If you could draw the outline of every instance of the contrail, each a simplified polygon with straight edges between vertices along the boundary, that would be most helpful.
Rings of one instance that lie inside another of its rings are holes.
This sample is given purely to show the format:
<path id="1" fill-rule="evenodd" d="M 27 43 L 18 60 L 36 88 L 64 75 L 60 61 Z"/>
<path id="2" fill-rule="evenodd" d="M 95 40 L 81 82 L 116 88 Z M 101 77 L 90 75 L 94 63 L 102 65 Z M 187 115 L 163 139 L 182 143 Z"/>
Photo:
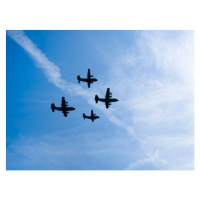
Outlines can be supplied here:
<path id="1" fill-rule="evenodd" d="M 92 95 L 94 98 L 94 94 L 91 94 L 91 92 L 87 92 L 81 87 L 72 83 L 68 82 L 63 79 L 62 79 L 59 67 L 57 67 L 54 63 L 50 61 L 40 49 L 25 35 L 24 31 L 19 30 L 16 30 L 12 31 L 7 31 L 7 34 L 17 43 L 29 54 L 34 61 L 37 67 L 41 68 L 43 71 L 49 82 L 53 83 L 55 86 L 63 90 L 75 95 L 80 95 L 84 97 L 87 97 Z"/>
<path id="2" fill-rule="evenodd" d="M 62 79 L 59 67 L 49 60 L 43 52 L 25 35 L 24 31 L 18 30 L 8 30 L 7 33 L 10 37 L 26 51 L 34 61 L 37 67 L 41 68 L 43 71 L 49 82 L 53 83 L 54 85 L 64 91 L 66 91 L 72 95 L 79 95 L 86 99 L 88 103 L 97 108 L 102 110 L 106 116 L 110 121 L 118 126 L 123 128 L 129 132 L 131 134 L 135 133 L 134 132 L 133 128 L 124 123 L 118 119 L 109 111 L 105 110 L 103 105 L 97 105 L 94 103 L 94 99 L 95 93 L 91 91 L 89 92 L 85 90 L 80 86 L 66 81 L 66 80 Z"/>

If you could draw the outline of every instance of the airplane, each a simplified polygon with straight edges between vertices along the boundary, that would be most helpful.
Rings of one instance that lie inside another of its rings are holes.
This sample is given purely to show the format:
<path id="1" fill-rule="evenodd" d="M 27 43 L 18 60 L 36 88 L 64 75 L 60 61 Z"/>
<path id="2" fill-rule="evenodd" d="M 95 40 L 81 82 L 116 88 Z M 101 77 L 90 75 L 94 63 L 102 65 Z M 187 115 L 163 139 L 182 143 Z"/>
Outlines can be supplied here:
<path id="1" fill-rule="evenodd" d="M 80 81 L 87 82 L 88 84 L 88 88 L 90 88 L 90 84 L 96 81 L 98 81 L 98 79 L 94 78 L 90 78 L 94 76 L 90 74 L 90 69 L 88 69 L 87 78 L 81 78 L 78 74 L 77 79 L 80 84 Z"/>
<path id="2" fill-rule="evenodd" d="M 73 107 L 68 107 L 68 102 L 66 102 L 64 97 L 62 97 L 61 106 L 62 107 L 56 107 L 54 103 L 51 104 L 51 108 L 53 112 L 56 110 L 62 111 L 65 117 L 67 117 L 67 114 L 69 114 L 69 111 L 72 111 L 76 109 Z"/>
<path id="3" fill-rule="evenodd" d="M 105 98 L 106 99 L 100 98 L 96 95 L 95 96 L 95 100 L 97 104 L 99 100 L 100 101 L 105 102 L 105 105 L 107 109 L 108 109 L 112 102 L 120 101 L 118 99 L 112 98 L 110 97 L 112 97 L 112 93 L 110 92 L 110 88 L 107 88 L 107 90 Z"/>
<path id="4" fill-rule="evenodd" d="M 91 121 L 94 122 L 94 120 L 100 118 L 99 116 L 95 116 L 97 115 L 93 113 L 93 110 L 91 110 L 91 116 L 86 116 L 83 112 L 83 116 L 84 120 L 85 118 L 93 120 Z"/>

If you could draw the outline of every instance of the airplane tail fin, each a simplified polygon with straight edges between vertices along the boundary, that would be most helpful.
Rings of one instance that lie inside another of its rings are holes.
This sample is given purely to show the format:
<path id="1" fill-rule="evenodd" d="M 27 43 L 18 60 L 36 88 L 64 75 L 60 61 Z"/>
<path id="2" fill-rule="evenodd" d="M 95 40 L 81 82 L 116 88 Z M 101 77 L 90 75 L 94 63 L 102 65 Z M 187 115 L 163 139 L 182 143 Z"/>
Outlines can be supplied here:
<path id="1" fill-rule="evenodd" d="M 98 103 L 99 98 L 96 94 L 95 97 L 95 102 Z"/>
<path id="2" fill-rule="evenodd" d="M 80 84 L 80 76 L 78 74 L 77 79 Z"/>
<path id="3" fill-rule="evenodd" d="M 86 116 L 83 112 L 83 117 L 85 120 Z"/>
<path id="4" fill-rule="evenodd" d="M 54 113 L 55 109 L 55 104 L 53 103 L 52 102 L 51 107 L 51 108 Z"/>

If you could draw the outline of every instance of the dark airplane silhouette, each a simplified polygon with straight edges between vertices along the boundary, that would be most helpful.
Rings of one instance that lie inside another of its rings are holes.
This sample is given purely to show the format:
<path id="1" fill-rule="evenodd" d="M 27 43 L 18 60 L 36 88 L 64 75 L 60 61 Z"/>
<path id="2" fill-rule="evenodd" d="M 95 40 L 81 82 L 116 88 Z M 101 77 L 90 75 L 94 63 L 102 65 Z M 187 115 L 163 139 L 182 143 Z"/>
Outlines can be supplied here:
<path id="1" fill-rule="evenodd" d="M 87 78 L 81 78 L 78 74 L 77 79 L 80 84 L 80 81 L 87 82 L 88 84 L 88 88 L 90 88 L 90 84 L 96 81 L 99 81 L 95 78 L 90 78 L 94 76 L 92 75 L 90 75 L 90 69 L 88 69 Z"/>
<path id="2" fill-rule="evenodd" d="M 61 106 L 62 107 L 56 107 L 54 103 L 51 104 L 51 108 L 53 112 L 56 110 L 62 111 L 65 117 L 67 117 L 67 115 L 69 112 L 67 111 L 72 111 L 76 109 L 73 107 L 68 107 L 68 102 L 66 102 L 64 97 L 62 97 Z"/>
<path id="3" fill-rule="evenodd" d="M 95 116 L 97 115 L 93 113 L 93 110 L 91 110 L 91 116 L 86 116 L 83 112 L 83 116 L 84 120 L 85 118 L 93 120 L 91 121 L 94 122 L 94 120 L 100 118 L 99 116 Z"/>
<path id="4" fill-rule="evenodd" d="M 112 98 L 110 97 L 112 97 L 112 93 L 110 92 L 110 88 L 107 88 L 107 90 L 105 98 L 106 99 L 100 98 L 96 95 L 95 96 L 95 100 L 97 104 L 99 100 L 100 101 L 105 102 L 106 108 L 108 109 L 112 102 L 114 102 L 118 101 L 118 99 Z"/>

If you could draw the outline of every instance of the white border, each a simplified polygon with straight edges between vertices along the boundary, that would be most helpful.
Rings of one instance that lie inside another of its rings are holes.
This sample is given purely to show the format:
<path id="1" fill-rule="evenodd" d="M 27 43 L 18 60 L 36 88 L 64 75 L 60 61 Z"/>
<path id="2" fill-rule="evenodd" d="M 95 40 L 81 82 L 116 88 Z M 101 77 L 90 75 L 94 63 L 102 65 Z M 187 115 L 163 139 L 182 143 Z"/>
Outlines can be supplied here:
<path id="1" fill-rule="evenodd" d="M 0 92 L 1 96 L 0 129 L 0 198 L 8 200 L 13 199 L 27 200 L 36 199 L 78 199 L 96 200 L 101 199 L 130 199 L 145 200 L 151 198 L 155 200 L 169 200 L 186 199 L 199 200 L 200 195 L 199 191 L 200 169 L 200 124 L 199 104 L 200 100 L 199 90 L 200 80 L 200 38 L 199 5 L 197 1 L 182 1 L 176 0 L 160 1 L 156 0 L 126 1 L 96 1 L 84 0 L 86 1 L 74 0 L 73 2 L 57 0 L 58 1 L 26 1 L 22 0 L 16 1 L 8 0 L 0 3 Z M 6 50 L 5 31 L 10 29 L 17 29 L 21 30 L 32 29 L 76 29 L 100 29 L 104 29 L 159 30 L 195 30 L 195 171 L 5 171 L 6 151 L 6 136 L 5 123 L 6 107 L 5 94 Z"/>

